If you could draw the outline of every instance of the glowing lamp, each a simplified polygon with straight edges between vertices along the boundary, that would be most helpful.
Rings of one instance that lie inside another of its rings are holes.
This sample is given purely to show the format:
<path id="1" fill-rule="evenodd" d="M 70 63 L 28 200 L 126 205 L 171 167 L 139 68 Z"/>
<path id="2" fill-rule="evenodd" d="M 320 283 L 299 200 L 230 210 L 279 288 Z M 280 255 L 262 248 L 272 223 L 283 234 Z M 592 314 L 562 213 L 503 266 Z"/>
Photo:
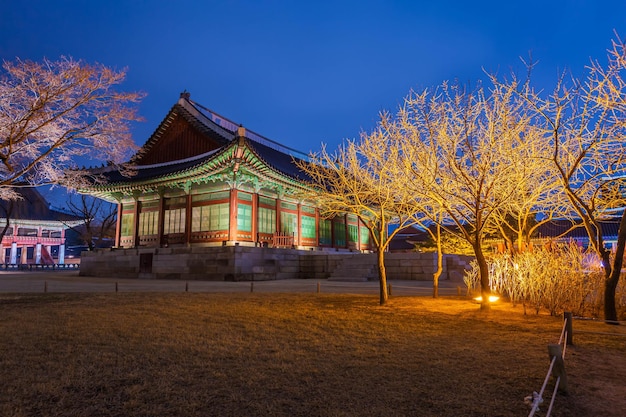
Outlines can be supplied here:
<path id="1" fill-rule="evenodd" d="M 499 297 L 494 295 L 490 295 L 489 298 L 489 302 L 491 303 L 495 302 L 499 300 Z M 474 298 L 474 300 L 478 302 L 482 302 L 482 296 L 481 296 Z"/>

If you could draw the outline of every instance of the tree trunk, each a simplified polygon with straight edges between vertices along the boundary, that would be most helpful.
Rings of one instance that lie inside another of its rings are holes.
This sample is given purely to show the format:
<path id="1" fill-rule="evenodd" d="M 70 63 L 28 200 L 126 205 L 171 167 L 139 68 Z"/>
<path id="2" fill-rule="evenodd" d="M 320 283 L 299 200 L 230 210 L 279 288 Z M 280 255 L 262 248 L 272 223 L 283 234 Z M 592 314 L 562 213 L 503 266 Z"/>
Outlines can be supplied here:
<path id="1" fill-rule="evenodd" d="M 380 287 L 380 305 L 386 304 L 388 297 L 388 292 L 386 278 L 386 271 L 384 263 L 384 252 L 380 247 L 377 253 L 377 263 L 379 279 Z"/>
<path id="2" fill-rule="evenodd" d="M 438 292 L 439 286 L 439 279 L 442 273 L 443 267 L 443 254 L 441 240 L 441 227 L 438 222 L 436 226 L 437 230 L 436 238 L 437 252 L 437 269 L 433 275 L 433 298 L 438 298 L 439 294 Z"/>
<path id="3" fill-rule="evenodd" d="M 0 241 L 1 243 L 4 237 L 5 236 L 10 224 L 10 220 L 7 216 L 5 223 L 5 224 L 0 231 Z"/>
<path id="4" fill-rule="evenodd" d="M 517 253 L 521 254 L 527 250 L 527 247 L 526 242 L 524 238 L 524 234 L 523 231 L 518 231 L 517 240 Z"/>
<path id="5" fill-rule="evenodd" d="M 489 298 L 491 294 L 489 282 L 489 274 L 488 265 L 479 240 L 478 239 L 473 243 L 474 251 L 479 268 L 480 275 L 481 291 L 481 310 L 490 310 L 490 305 Z"/>
<path id="6" fill-rule="evenodd" d="M 2 249 L 1 243 L 10 225 L 10 221 L 13 209 L 14 209 L 14 202 L 15 201 L 12 200 L 8 201 L 6 207 L 4 204 L 0 204 L 0 208 L 4 213 L 5 220 L 5 224 L 4 225 L 0 231 L 0 249 Z"/>
<path id="7" fill-rule="evenodd" d="M 604 310 L 605 320 L 610 324 L 617 324 L 617 313 L 615 295 L 618 282 L 620 277 L 626 243 L 626 210 L 622 215 L 619 227 L 616 251 L 613 267 L 610 276 L 606 278 L 605 283 L 604 306 Z"/>

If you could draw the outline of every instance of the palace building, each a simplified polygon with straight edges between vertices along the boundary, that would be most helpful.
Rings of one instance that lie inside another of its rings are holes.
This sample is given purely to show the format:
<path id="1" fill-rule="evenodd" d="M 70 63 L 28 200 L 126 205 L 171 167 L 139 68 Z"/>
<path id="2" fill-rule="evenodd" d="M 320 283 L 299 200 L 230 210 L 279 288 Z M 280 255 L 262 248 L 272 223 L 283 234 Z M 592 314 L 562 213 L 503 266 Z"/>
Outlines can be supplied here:
<path id="1" fill-rule="evenodd" d="M 120 248 L 156 248 L 238 246 L 322 250 L 370 251 L 369 230 L 352 215 L 339 216 L 332 219 L 323 219 L 315 203 L 306 197 L 307 177 L 297 166 L 296 161 L 306 160 L 305 155 L 253 132 L 192 101 L 186 91 L 167 114 L 156 130 L 131 161 L 131 174 L 109 166 L 92 170 L 102 178 L 88 188 L 80 191 L 118 204 L 118 218 L 115 247 Z"/>
<path id="2" fill-rule="evenodd" d="M 6 226 L 6 230 L 1 242 L 0 262 L 6 266 L 43 265 L 65 265 L 65 253 L 66 233 L 67 229 L 83 224 L 84 220 L 76 216 L 50 209 L 46 199 L 34 188 L 24 187 L 14 189 L 20 195 L 18 200 L 3 202 L 0 212 L 0 227 Z"/>

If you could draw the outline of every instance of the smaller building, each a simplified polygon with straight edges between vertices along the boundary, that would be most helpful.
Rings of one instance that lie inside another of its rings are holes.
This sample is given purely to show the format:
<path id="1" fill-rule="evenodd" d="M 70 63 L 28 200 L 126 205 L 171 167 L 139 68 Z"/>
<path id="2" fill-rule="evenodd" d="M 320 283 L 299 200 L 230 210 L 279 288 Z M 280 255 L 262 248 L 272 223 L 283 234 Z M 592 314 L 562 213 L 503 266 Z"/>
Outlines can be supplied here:
<path id="1" fill-rule="evenodd" d="M 83 220 L 75 216 L 50 209 L 45 199 L 36 189 L 26 187 L 16 189 L 21 198 L 17 200 L 0 202 L 0 230 L 7 226 L 6 231 L 2 239 L 2 247 L 0 251 L 0 263 L 7 265 L 42 265 L 65 264 L 65 239 L 66 230 L 81 224 Z"/>

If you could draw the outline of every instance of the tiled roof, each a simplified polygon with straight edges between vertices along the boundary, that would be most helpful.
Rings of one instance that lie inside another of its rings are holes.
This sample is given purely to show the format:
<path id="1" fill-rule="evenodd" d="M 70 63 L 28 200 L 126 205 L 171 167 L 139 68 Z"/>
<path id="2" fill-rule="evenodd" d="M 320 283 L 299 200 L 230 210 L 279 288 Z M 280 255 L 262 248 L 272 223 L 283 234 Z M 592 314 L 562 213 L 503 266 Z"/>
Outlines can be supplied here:
<path id="1" fill-rule="evenodd" d="M 137 166 L 132 169 L 132 175 L 125 175 L 118 170 L 103 171 L 101 174 L 108 184 L 145 181 L 160 178 L 175 173 L 181 173 L 202 165 L 214 157 L 216 154 L 220 152 L 227 146 L 195 157 L 182 160 L 159 164 L 141 166 Z"/>
<path id="2" fill-rule="evenodd" d="M 587 239 L 588 236 L 583 226 L 572 228 L 574 224 L 580 224 L 578 223 L 574 223 L 570 220 L 554 220 L 543 224 L 537 229 L 537 237 L 541 238 L 546 237 L 568 239 Z M 601 221 L 600 226 L 605 239 L 613 239 L 617 237 L 620 220 L 619 218 L 614 218 Z"/>
<path id="3" fill-rule="evenodd" d="M 303 181 L 309 179 L 308 175 L 299 169 L 295 161 L 302 161 L 302 160 L 291 155 L 272 148 L 261 143 L 248 140 L 248 144 L 261 160 L 262 160 L 267 164 L 283 174 L 295 179 Z"/>
<path id="4" fill-rule="evenodd" d="M 183 115 L 186 120 L 213 138 L 219 136 L 223 141 L 222 147 L 206 153 L 184 159 L 149 165 L 135 165 L 133 169 L 135 175 L 129 176 L 123 174 L 113 167 L 93 170 L 93 172 L 101 175 L 107 184 L 132 183 L 161 179 L 176 174 L 190 171 L 207 163 L 234 144 L 241 131 L 246 137 L 245 143 L 261 161 L 277 172 L 298 181 L 308 180 L 308 176 L 297 167 L 295 160 L 302 161 L 305 155 L 246 129 L 242 129 L 233 122 L 190 100 L 188 94 L 183 93 L 177 104 L 170 111 L 159 127 L 142 148 L 145 152 L 155 146 L 168 127 L 167 121 L 174 113 Z M 141 158 L 139 153 L 134 159 Z"/>
<path id="5" fill-rule="evenodd" d="M 0 210 L 0 218 L 5 218 L 7 209 L 11 203 L 13 206 L 9 214 L 9 218 L 13 220 L 27 220 L 50 221 L 79 221 L 84 220 L 78 216 L 50 209 L 48 203 L 45 199 L 35 188 L 29 187 L 18 188 L 13 189 L 19 194 L 21 198 L 12 202 L 4 201 L 1 202 L 3 209 Z"/>

